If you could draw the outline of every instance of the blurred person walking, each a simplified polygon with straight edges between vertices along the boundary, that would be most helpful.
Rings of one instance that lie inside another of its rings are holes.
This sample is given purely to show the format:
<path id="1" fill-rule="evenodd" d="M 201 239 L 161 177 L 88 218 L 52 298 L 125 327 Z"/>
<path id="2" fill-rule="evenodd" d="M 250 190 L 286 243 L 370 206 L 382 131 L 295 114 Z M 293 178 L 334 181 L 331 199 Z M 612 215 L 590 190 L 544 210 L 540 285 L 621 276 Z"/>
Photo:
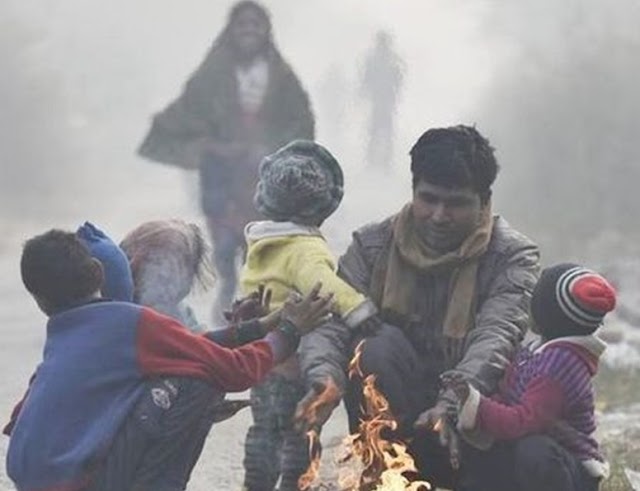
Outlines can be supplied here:
<path id="1" fill-rule="evenodd" d="M 361 94 L 370 106 L 369 110 L 367 134 L 368 140 L 366 153 L 367 165 L 377 169 L 383 169 L 388 167 L 392 160 L 395 135 L 395 118 L 398 102 L 398 96 L 402 88 L 403 80 L 404 62 L 394 49 L 392 36 L 388 32 L 380 30 L 376 35 L 373 47 L 366 58 L 361 75 Z"/>
<path id="2" fill-rule="evenodd" d="M 221 320 L 223 311 L 230 306 L 237 288 L 237 254 L 244 251 L 243 226 L 259 217 L 252 203 L 257 177 L 257 168 L 261 158 L 292 140 L 299 138 L 314 139 L 314 120 L 308 96 L 289 64 L 284 60 L 274 42 L 269 12 L 258 3 L 247 0 L 235 4 L 230 12 L 227 24 L 200 65 L 187 82 L 181 95 L 161 112 L 154 116 L 151 128 L 138 151 L 144 158 L 200 172 L 201 203 L 214 244 L 213 261 L 218 274 L 218 292 L 213 312 L 214 320 Z"/>

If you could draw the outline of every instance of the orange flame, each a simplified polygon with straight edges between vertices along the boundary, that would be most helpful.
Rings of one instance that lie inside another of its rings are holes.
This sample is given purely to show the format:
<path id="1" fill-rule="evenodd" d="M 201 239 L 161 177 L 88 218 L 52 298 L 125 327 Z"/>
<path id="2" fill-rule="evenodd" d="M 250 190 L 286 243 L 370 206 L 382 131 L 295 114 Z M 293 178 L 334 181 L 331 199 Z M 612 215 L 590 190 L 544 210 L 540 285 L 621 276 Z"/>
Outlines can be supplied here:
<path id="1" fill-rule="evenodd" d="M 302 476 L 298 480 L 298 486 L 299 490 L 305 491 L 315 484 L 319 476 L 321 452 L 320 453 L 319 436 L 316 430 L 309 430 L 307 434 L 309 445 L 310 465 Z"/>
<path id="2" fill-rule="evenodd" d="M 360 363 L 364 340 L 356 348 L 354 356 L 349 365 L 349 376 L 363 378 L 363 410 L 364 416 L 360 422 L 358 433 L 349 436 L 345 442 L 349 454 L 345 461 L 355 456 L 362 466 L 359 476 L 347 475 L 339 480 L 342 490 L 355 491 L 414 491 L 432 489 L 427 481 L 410 481 L 405 473 L 417 473 L 416 466 L 404 443 L 387 439 L 385 434 L 396 430 L 398 425 L 390 409 L 388 401 L 375 385 L 376 375 L 369 375 L 365 377 L 360 367 Z"/>
<path id="3" fill-rule="evenodd" d="M 376 389 L 375 384 L 376 379 L 375 375 L 364 376 L 360 366 L 363 344 L 363 340 L 356 348 L 354 356 L 349 365 L 349 378 L 358 377 L 363 378 L 363 417 L 360 422 L 358 432 L 347 437 L 343 440 L 344 454 L 337 462 L 342 467 L 338 482 L 339 490 L 344 491 L 422 491 L 431 489 L 431 485 L 425 481 L 411 481 L 407 474 L 417 473 L 415 462 L 409 453 L 405 444 L 399 441 L 386 440 L 385 433 L 392 432 L 397 429 L 397 423 L 390 410 L 389 404 L 383 394 Z M 318 480 L 320 461 L 318 438 L 318 433 L 312 430 L 308 433 L 311 464 L 298 483 L 301 490 L 306 490 Z M 332 384 L 326 384 L 324 390 L 308 409 L 305 419 L 315 422 L 317 408 L 330 397 L 336 397 L 338 389 Z M 344 471 L 347 464 L 351 467 Z"/>
<path id="4" fill-rule="evenodd" d="M 364 375 L 360 367 L 360 361 L 362 354 L 363 347 L 365 340 L 361 340 L 358 344 L 355 349 L 354 355 L 349 363 L 348 372 L 349 378 L 353 378 L 357 376 L 364 379 Z"/>

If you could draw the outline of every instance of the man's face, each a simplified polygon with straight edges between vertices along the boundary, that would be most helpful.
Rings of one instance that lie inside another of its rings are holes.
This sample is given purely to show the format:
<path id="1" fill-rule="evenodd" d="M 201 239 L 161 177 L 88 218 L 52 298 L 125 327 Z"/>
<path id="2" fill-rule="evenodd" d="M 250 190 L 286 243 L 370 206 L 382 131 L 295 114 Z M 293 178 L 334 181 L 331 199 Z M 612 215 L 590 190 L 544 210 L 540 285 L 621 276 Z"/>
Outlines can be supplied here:
<path id="1" fill-rule="evenodd" d="M 233 42 L 236 48 L 245 57 L 251 57 L 257 55 L 261 50 L 267 41 L 269 27 L 263 16 L 258 12 L 250 8 L 240 12 L 234 20 L 231 28 Z"/>
<path id="2" fill-rule="evenodd" d="M 456 249 L 479 224 L 484 205 L 482 204 L 479 194 L 470 188 L 448 188 L 435 185 L 423 180 L 419 180 L 413 190 L 412 210 L 415 224 L 418 234 L 426 243 L 430 247 L 439 252 L 448 252 Z"/>

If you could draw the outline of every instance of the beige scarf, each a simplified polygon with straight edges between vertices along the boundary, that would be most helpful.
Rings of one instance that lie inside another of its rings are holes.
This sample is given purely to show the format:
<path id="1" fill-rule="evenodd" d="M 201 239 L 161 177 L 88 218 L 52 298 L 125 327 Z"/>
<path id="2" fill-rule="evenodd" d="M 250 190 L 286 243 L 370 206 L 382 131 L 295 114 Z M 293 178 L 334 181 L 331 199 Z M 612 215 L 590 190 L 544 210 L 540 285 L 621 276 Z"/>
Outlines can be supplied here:
<path id="1" fill-rule="evenodd" d="M 389 311 L 404 318 L 409 318 L 412 312 L 412 301 L 420 275 L 443 268 L 453 270 L 449 291 L 449 301 L 442 331 L 446 337 L 461 339 L 465 337 L 474 315 L 476 295 L 476 280 L 478 265 L 478 259 L 487 249 L 491 237 L 493 220 L 490 203 L 484 207 L 478 226 L 457 250 L 445 253 L 435 251 L 426 245 L 419 237 L 414 226 L 411 204 L 406 205 L 393 221 L 393 237 L 383 253 L 376 263 L 372 279 L 372 293 L 382 311 Z"/>

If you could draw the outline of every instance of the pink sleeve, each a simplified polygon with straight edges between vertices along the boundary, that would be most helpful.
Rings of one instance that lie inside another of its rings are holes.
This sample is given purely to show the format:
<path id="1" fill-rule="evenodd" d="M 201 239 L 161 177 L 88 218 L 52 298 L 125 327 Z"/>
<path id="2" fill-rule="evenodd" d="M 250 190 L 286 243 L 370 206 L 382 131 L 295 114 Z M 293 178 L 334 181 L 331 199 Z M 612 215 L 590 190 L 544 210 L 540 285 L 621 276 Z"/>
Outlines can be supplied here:
<path id="1" fill-rule="evenodd" d="M 482 397 L 478 408 L 477 420 L 477 426 L 486 431 L 497 439 L 511 440 L 530 434 L 542 431 L 561 416 L 565 403 L 564 391 L 559 383 L 547 377 L 538 377 L 527 386 L 519 404 L 515 405 L 506 405 L 499 401 L 492 398 Z"/>

